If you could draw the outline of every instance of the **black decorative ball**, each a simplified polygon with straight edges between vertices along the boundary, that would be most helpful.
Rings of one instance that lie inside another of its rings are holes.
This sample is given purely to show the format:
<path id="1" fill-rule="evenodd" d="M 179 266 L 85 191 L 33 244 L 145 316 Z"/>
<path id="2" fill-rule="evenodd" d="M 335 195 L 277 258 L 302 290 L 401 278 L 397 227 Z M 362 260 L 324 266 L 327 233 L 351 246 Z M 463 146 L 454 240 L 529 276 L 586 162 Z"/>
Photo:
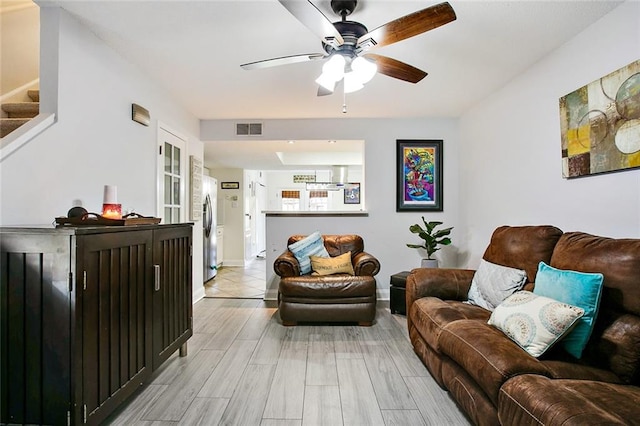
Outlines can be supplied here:
<path id="1" fill-rule="evenodd" d="M 79 206 L 75 206 L 77 207 L 73 207 L 68 211 L 67 216 L 68 218 L 72 218 L 81 217 L 89 212 L 84 208 Z"/>

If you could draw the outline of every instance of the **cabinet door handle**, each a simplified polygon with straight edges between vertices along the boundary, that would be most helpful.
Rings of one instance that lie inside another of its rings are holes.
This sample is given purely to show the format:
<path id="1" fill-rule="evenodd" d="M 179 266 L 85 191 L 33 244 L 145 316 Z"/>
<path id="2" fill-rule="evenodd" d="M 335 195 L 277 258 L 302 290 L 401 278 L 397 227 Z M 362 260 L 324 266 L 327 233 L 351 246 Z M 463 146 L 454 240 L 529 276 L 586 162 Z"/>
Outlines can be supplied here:
<path id="1" fill-rule="evenodd" d="M 160 265 L 155 265 L 153 266 L 154 270 L 154 287 L 155 291 L 159 291 L 160 289 Z"/>

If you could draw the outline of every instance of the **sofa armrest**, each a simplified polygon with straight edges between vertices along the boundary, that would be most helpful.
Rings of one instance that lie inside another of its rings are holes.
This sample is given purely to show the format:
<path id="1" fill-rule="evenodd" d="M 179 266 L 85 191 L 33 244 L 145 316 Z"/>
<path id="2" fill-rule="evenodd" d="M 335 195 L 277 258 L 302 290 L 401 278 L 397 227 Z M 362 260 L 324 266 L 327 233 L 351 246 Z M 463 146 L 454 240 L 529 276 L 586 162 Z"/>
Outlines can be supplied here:
<path id="1" fill-rule="evenodd" d="M 298 260 L 295 257 L 289 250 L 287 250 L 278 256 L 274 262 L 274 271 L 278 276 L 283 277 L 291 277 L 300 275 L 300 268 Z"/>
<path id="2" fill-rule="evenodd" d="M 476 270 L 435 268 L 418 268 L 412 270 L 407 278 L 406 287 L 406 293 L 407 311 L 409 311 L 411 305 L 415 301 L 423 297 L 435 297 L 445 300 L 455 300 L 462 301 L 467 300 L 467 295 Z"/>
<path id="3" fill-rule="evenodd" d="M 377 258 L 370 254 L 366 252 L 360 252 L 354 256 L 352 260 L 353 264 L 354 272 L 356 276 L 375 276 L 379 272 L 380 268 L 380 263 Z"/>

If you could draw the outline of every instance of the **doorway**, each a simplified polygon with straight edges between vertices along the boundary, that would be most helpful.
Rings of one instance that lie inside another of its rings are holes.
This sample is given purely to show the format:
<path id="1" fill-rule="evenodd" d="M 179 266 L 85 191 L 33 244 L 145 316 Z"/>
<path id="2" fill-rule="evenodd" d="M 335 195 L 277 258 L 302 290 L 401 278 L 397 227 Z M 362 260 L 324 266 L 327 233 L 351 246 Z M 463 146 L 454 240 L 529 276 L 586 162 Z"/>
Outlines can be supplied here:
<path id="1" fill-rule="evenodd" d="M 158 216 L 162 218 L 162 223 L 168 224 L 184 222 L 186 217 L 185 210 L 186 164 L 186 138 L 180 136 L 159 122 L 158 127 L 158 164 L 157 168 L 158 172 L 157 181 L 158 192 L 157 196 L 158 204 L 157 210 Z"/>

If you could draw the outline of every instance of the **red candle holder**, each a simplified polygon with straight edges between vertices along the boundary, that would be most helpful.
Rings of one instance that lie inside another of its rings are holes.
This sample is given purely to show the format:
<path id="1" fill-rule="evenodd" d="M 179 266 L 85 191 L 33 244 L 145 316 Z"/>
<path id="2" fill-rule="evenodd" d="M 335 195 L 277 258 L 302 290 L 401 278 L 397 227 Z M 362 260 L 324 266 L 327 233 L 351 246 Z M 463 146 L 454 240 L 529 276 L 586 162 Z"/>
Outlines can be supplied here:
<path id="1" fill-rule="evenodd" d="M 106 204 L 103 204 L 102 212 L 102 216 L 106 218 L 113 219 L 122 219 L 122 213 L 121 204 L 110 204 L 104 203 Z"/>

